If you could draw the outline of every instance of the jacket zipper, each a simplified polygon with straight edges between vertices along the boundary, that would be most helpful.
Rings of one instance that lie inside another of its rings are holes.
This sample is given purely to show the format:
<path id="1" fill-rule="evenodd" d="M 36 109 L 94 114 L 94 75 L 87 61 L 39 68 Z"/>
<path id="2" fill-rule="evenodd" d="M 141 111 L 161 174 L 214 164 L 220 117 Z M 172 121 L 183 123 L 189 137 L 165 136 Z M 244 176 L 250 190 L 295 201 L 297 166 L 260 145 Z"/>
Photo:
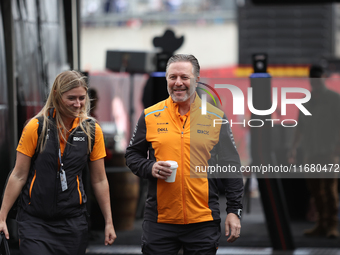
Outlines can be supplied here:
<path id="1" fill-rule="evenodd" d="M 187 221 L 186 204 L 185 187 L 185 182 L 184 165 L 184 156 L 182 156 L 182 163 L 181 161 L 183 171 L 182 172 L 182 194 L 183 204 L 183 208 L 184 224 L 185 224 L 189 223 Z M 188 117 L 187 117 L 183 125 L 183 128 L 181 134 L 181 155 L 184 155 L 184 135 L 185 125 L 187 121 Z"/>
<path id="2" fill-rule="evenodd" d="M 54 200 L 52 213 L 51 217 L 53 218 L 56 213 L 57 207 L 57 203 L 58 195 L 57 197 L 58 191 L 58 186 L 60 170 L 59 170 L 60 168 L 58 163 L 57 164 L 57 169 L 56 173 L 57 172 L 55 184 L 55 189 Z M 60 147 L 59 136 L 60 135 L 57 135 L 58 143 L 59 147 L 57 151 L 57 156 L 59 152 L 60 151 L 58 151 Z M 59 163 L 59 158 L 58 156 L 58 161 Z"/>
<path id="3" fill-rule="evenodd" d="M 57 133 L 58 145 L 58 150 L 57 152 L 58 156 L 58 160 L 59 164 L 57 164 L 57 172 L 55 188 L 55 196 L 54 209 L 54 213 L 58 212 L 57 211 L 58 192 L 58 189 L 60 181 L 60 169 L 62 162 L 59 162 L 59 151 L 61 154 L 60 146 L 59 133 Z M 66 147 L 67 147 L 67 143 L 66 143 L 63 155 L 65 155 Z M 58 129 L 57 132 L 59 132 Z"/>

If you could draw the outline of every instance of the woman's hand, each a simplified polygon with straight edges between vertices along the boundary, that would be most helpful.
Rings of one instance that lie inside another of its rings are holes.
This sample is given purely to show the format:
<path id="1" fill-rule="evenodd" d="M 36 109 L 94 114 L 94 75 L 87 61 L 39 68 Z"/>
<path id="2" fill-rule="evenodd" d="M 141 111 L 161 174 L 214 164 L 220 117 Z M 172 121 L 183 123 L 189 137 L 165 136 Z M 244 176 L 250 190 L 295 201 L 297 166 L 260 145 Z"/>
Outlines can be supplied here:
<path id="1" fill-rule="evenodd" d="M 116 238 L 117 237 L 115 232 L 113 224 L 106 224 L 105 229 L 105 242 L 104 240 L 105 245 L 112 245 Z"/>
<path id="2" fill-rule="evenodd" d="M 6 222 L 7 217 L 8 213 L 18 197 L 23 187 L 26 182 L 30 167 L 31 159 L 30 157 L 23 154 L 17 151 L 16 163 L 14 168 L 9 177 L 4 194 L 2 203 L 0 211 L 0 232 L 4 233 L 7 239 L 9 239 L 9 234 Z"/>
<path id="3" fill-rule="evenodd" d="M 7 227 L 6 220 L 0 220 L 0 234 L 2 231 L 5 235 L 6 239 L 9 239 L 9 233 Z"/>

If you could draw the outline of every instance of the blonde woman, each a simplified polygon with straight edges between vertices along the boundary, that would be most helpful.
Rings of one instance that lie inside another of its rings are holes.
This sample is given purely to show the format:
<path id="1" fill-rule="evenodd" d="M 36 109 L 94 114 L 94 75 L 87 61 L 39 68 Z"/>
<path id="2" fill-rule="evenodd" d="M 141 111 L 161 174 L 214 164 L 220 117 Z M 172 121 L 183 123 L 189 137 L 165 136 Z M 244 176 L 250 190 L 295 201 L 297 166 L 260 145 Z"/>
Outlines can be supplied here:
<path id="1" fill-rule="evenodd" d="M 87 198 L 85 194 L 82 179 L 82 173 L 89 165 L 91 182 L 95 195 L 105 219 L 105 245 L 111 245 L 114 241 L 116 236 L 112 220 L 108 182 L 106 176 L 104 164 L 105 151 L 103 135 L 101 129 L 94 119 L 88 116 L 90 105 L 85 77 L 76 71 L 66 71 L 59 74 L 55 80 L 46 103 L 42 110 L 28 122 L 23 132 L 17 148 L 17 156 L 15 166 L 9 178 L 4 194 L 0 214 L 0 232 L 4 232 L 7 239 L 9 235 L 6 223 L 7 214 L 20 194 L 17 219 L 19 232 L 21 254 L 85 254 L 88 230 L 86 216 L 86 205 Z"/>

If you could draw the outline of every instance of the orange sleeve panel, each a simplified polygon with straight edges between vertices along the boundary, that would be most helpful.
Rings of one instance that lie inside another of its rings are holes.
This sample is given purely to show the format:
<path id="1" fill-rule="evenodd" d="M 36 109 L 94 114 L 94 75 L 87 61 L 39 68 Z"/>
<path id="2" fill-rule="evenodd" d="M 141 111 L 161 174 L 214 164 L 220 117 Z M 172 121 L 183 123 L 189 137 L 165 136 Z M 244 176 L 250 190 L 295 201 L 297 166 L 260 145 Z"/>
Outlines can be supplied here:
<path id="1" fill-rule="evenodd" d="M 106 157 L 106 155 L 104 139 L 103 133 L 101 128 L 96 122 L 95 127 L 95 141 L 92 152 L 91 152 L 90 156 L 90 160 L 93 161 Z"/>
<path id="2" fill-rule="evenodd" d="M 22 153 L 27 156 L 32 157 L 35 153 L 38 137 L 37 131 L 39 126 L 38 119 L 33 119 L 29 121 L 29 122 L 25 127 L 23 131 L 17 147 L 17 151 Z"/>

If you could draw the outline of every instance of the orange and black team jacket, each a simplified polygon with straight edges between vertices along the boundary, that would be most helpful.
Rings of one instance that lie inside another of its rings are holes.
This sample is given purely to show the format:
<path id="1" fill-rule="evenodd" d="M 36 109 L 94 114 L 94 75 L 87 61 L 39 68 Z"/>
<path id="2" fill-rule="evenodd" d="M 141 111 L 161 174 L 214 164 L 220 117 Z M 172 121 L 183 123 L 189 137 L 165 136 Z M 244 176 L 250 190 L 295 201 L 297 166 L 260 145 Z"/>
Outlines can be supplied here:
<path id="1" fill-rule="evenodd" d="M 223 166 L 237 169 L 236 174 L 230 175 L 226 172 L 223 173 L 221 180 L 224 185 L 227 202 L 227 213 L 237 213 L 238 209 L 242 209 L 243 180 L 240 171 L 240 161 L 230 127 L 223 112 L 210 104 L 207 104 L 207 115 L 201 115 L 201 100 L 197 94 L 189 112 L 185 115 L 181 116 L 178 111 L 178 105 L 172 101 L 171 97 L 144 110 L 137 124 L 125 155 L 128 167 L 139 177 L 148 179 L 148 194 L 145 207 L 144 219 L 160 223 L 181 224 L 188 224 L 216 220 L 220 220 L 220 214 L 219 210 L 217 178 L 207 173 L 208 166 Z M 172 160 L 179 162 L 175 182 L 169 183 L 153 177 L 151 172 L 154 161 L 165 161 Z M 214 124 L 214 119 L 224 119 L 223 124 Z"/>
<path id="2" fill-rule="evenodd" d="M 25 127 L 18 145 L 17 151 L 32 158 L 30 169 L 27 181 L 22 190 L 19 202 L 20 209 L 19 213 L 27 213 L 33 216 L 45 219 L 58 219 L 78 216 L 86 211 L 87 196 L 86 196 L 82 179 L 82 175 L 85 170 L 89 160 L 94 161 L 105 157 L 106 155 L 102 130 L 99 125 L 95 122 L 95 137 L 93 147 L 90 155 L 88 152 L 88 137 L 79 126 L 79 118 L 74 119 L 72 127 L 66 143 L 62 137 L 58 138 L 58 130 L 53 117 L 53 123 L 49 127 L 46 137 L 46 145 L 44 150 L 40 153 L 36 153 L 37 142 L 39 137 L 39 119 L 34 118 Z M 59 170 L 59 148 L 60 148 L 63 166 L 66 176 L 68 189 L 62 192 Z"/>

